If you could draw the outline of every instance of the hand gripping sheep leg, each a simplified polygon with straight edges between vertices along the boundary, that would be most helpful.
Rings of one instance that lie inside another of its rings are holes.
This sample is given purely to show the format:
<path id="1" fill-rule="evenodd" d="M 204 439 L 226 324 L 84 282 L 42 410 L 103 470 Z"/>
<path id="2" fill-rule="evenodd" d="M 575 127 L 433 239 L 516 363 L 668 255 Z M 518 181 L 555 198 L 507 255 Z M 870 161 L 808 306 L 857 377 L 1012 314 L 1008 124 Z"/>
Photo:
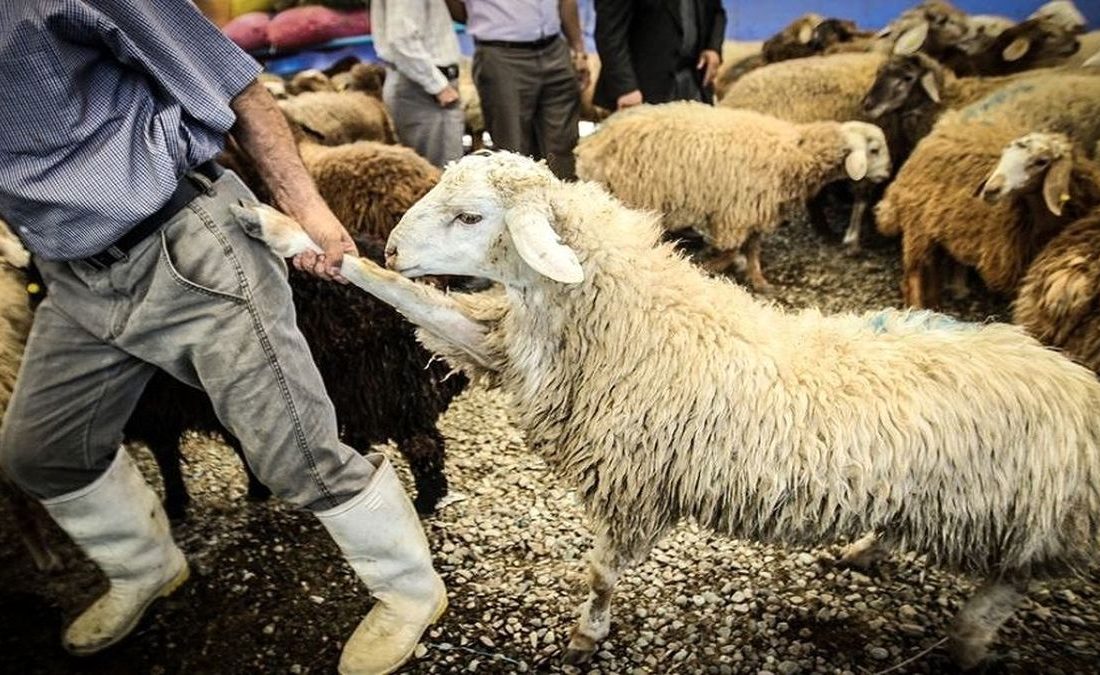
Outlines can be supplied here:
<path id="1" fill-rule="evenodd" d="M 490 357 L 485 345 L 486 328 L 464 314 L 454 300 L 433 287 L 412 281 L 394 272 L 384 269 L 367 259 L 345 255 L 340 272 L 349 282 L 393 307 L 413 324 L 459 347 L 479 364 L 489 368 Z M 287 259 L 305 251 L 321 252 L 320 247 L 315 244 L 297 222 L 277 210 L 265 205 L 232 207 L 247 233 L 266 243 L 275 254 Z"/>

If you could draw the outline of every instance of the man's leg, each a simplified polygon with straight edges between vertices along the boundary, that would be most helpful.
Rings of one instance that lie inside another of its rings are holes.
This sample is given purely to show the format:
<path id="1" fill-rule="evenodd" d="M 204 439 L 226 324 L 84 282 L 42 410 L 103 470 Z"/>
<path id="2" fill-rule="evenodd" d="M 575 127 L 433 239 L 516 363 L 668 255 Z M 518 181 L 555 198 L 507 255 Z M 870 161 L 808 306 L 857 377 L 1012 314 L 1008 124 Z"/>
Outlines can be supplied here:
<path id="1" fill-rule="evenodd" d="M 110 646 L 130 633 L 152 601 L 173 591 L 188 578 L 188 568 L 182 552 L 174 545 L 160 502 L 119 444 L 124 425 L 154 368 L 111 345 L 55 307 L 52 295 L 38 309 L 15 389 L 0 434 L 0 465 L 23 489 L 39 497 L 49 514 L 105 573 L 111 586 L 67 628 L 62 642 L 74 654 L 89 654 Z M 115 300 L 82 287 L 65 265 L 46 265 L 44 272 L 52 294 L 78 293 L 86 315 L 99 317 L 101 326 L 109 323 L 119 307 Z"/>
<path id="2" fill-rule="evenodd" d="M 464 126 L 464 117 L 460 104 L 455 104 L 448 108 L 442 108 L 434 97 L 427 93 L 417 84 L 391 68 L 387 72 L 383 93 L 383 97 L 393 116 L 400 142 L 412 148 L 434 165 L 441 168 L 449 162 L 459 159 L 462 155 L 462 137 Z M 450 84 L 457 89 L 457 81 Z"/>
<path id="3" fill-rule="evenodd" d="M 534 156 L 538 149 L 535 140 L 533 117 L 538 101 L 540 82 L 534 67 L 535 52 L 521 49 L 485 46 L 478 46 L 475 52 L 472 67 L 473 78 L 478 91 L 486 126 L 495 148 Z"/>
<path id="4" fill-rule="evenodd" d="M 390 672 L 410 656 L 425 629 L 446 608 L 446 589 L 432 567 L 430 551 L 414 510 L 395 473 L 381 454 L 363 457 L 339 441 L 335 413 L 307 345 L 297 327 L 285 266 L 265 245 L 246 234 L 229 207 L 254 198 L 234 176 L 227 174 L 162 230 L 155 256 L 139 255 L 131 262 L 144 268 L 128 292 L 139 298 L 119 340 L 128 350 L 205 389 L 225 426 L 239 439 L 250 467 L 275 494 L 315 512 L 378 601 L 344 647 L 340 671 L 355 673 Z"/>
<path id="5" fill-rule="evenodd" d="M 567 45 L 564 40 L 559 40 L 540 51 L 536 63 L 541 69 L 542 86 L 537 108 L 534 112 L 536 137 L 540 155 L 545 157 L 550 170 L 561 179 L 570 180 L 576 177 L 574 151 L 579 138 L 578 128 L 580 108 L 580 92 Z"/>

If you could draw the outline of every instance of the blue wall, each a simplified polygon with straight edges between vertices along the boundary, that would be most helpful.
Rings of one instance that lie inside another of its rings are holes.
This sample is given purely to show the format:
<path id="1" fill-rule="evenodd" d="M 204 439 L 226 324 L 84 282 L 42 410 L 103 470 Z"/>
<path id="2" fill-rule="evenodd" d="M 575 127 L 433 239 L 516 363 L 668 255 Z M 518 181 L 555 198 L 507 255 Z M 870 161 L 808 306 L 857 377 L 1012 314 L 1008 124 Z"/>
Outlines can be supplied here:
<path id="1" fill-rule="evenodd" d="M 807 12 L 816 12 L 823 15 L 855 20 L 861 27 L 880 28 L 919 0 L 859 0 L 853 1 L 829 0 L 723 0 L 728 14 L 727 38 L 743 40 L 760 40 L 771 36 L 796 17 Z M 1027 16 L 1046 0 L 955 0 L 954 4 L 965 11 L 976 14 L 993 13 L 1021 19 Z M 1076 0 L 1076 5 L 1088 18 L 1092 29 L 1100 28 L 1100 0 Z M 579 0 L 585 31 L 590 34 L 594 23 L 591 0 Z"/>

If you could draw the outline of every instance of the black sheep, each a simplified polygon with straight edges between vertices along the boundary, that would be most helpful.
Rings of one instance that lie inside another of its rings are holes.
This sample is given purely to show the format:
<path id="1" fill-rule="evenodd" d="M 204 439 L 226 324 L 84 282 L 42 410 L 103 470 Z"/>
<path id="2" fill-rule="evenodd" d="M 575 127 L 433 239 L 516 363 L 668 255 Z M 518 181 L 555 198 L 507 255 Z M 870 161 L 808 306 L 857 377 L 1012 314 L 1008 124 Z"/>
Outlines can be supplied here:
<path id="1" fill-rule="evenodd" d="M 437 419 L 466 385 L 466 378 L 458 373 L 448 376 L 449 369 L 442 362 L 431 362 L 430 354 L 417 343 L 411 326 L 387 305 L 353 288 L 320 280 L 291 269 L 290 279 L 299 326 L 310 346 L 337 413 L 342 441 L 361 452 L 369 451 L 371 444 L 394 441 L 410 464 L 418 492 L 414 504 L 421 513 L 431 513 L 448 490 L 444 470 L 444 441 L 436 426 Z M 183 519 L 190 499 L 180 473 L 180 442 L 186 430 L 219 434 L 241 455 L 239 443 L 219 422 L 206 395 L 159 371 L 147 386 L 125 430 L 126 440 L 146 443 L 152 451 L 165 479 L 165 509 L 170 518 Z M 382 262 L 382 245 L 361 238 L 357 241 L 362 255 Z M 262 500 L 271 494 L 249 470 L 249 498 Z"/>

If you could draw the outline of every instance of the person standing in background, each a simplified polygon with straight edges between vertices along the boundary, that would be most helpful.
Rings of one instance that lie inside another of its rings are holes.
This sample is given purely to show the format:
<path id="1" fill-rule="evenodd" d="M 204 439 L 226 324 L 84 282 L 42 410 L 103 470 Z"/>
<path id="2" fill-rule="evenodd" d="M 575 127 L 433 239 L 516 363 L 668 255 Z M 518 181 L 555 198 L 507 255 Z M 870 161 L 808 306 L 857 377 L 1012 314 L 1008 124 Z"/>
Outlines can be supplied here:
<path id="1" fill-rule="evenodd" d="M 444 0 L 371 0 L 370 5 L 374 46 L 379 56 L 388 68 L 382 97 L 392 113 L 400 141 L 438 167 L 462 157 L 462 137 L 464 130 L 464 117 L 457 88 L 459 49 L 458 41 Z"/>
<path id="2" fill-rule="evenodd" d="M 595 105 L 614 111 L 645 103 L 661 103 L 676 100 L 694 100 L 710 103 L 714 100 L 712 86 L 721 58 L 721 49 L 726 27 L 726 15 L 720 0 L 595 0 L 596 17 L 595 38 L 602 65 L 594 96 Z"/>
<path id="3" fill-rule="evenodd" d="M 478 91 L 487 129 L 496 147 L 547 160 L 548 166 L 559 178 L 570 179 L 576 177 L 573 151 L 577 143 L 581 92 L 588 82 L 589 72 L 576 0 L 446 0 L 454 18 L 465 23 L 476 44 L 472 68 L 475 85 Z"/>

